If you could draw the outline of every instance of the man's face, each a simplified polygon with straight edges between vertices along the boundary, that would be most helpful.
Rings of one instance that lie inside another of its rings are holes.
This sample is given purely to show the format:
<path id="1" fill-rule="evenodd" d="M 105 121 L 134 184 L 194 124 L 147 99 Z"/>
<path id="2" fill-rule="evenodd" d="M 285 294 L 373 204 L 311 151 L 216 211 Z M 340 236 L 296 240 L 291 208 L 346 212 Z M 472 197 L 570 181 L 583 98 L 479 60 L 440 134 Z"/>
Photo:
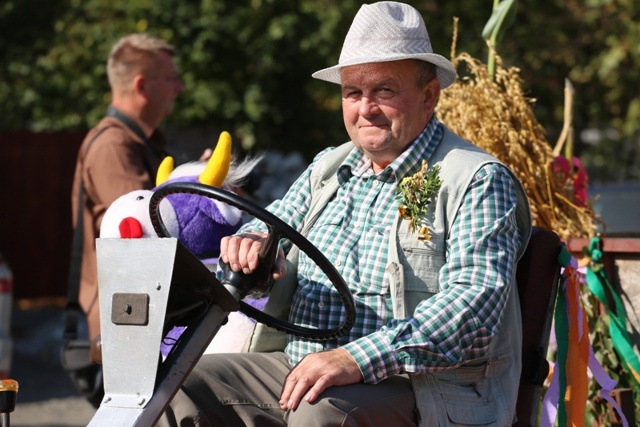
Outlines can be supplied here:
<path id="1" fill-rule="evenodd" d="M 341 72 L 342 99 L 343 117 L 346 129 L 354 144 L 372 160 L 375 173 L 384 168 L 408 147 L 423 129 L 431 118 L 440 89 L 437 79 L 433 79 L 423 88 L 418 88 L 417 66 L 414 60 L 403 60 L 390 62 L 356 65 L 343 68 Z"/>
<path id="2" fill-rule="evenodd" d="M 157 61 L 157 68 L 152 78 L 147 81 L 150 105 L 157 113 L 159 117 L 163 118 L 169 115 L 173 110 L 173 106 L 175 99 L 184 89 L 175 64 L 171 55 L 165 52 L 161 52 L 158 56 Z"/>

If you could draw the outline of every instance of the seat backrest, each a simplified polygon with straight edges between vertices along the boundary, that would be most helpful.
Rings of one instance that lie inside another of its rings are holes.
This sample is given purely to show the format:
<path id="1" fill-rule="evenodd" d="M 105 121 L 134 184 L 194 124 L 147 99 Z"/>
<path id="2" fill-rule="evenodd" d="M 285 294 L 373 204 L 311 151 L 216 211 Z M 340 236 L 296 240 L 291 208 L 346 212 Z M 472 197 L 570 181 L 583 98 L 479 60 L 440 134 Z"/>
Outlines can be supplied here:
<path id="1" fill-rule="evenodd" d="M 543 383 L 549 371 L 549 366 L 546 357 L 560 274 L 560 265 L 558 261 L 558 256 L 563 245 L 557 234 L 549 230 L 538 227 L 533 227 L 531 238 L 524 254 L 518 263 L 516 275 L 522 315 L 523 337 L 523 364 L 516 410 L 517 421 L 516 426 L 534 426 Z"/>

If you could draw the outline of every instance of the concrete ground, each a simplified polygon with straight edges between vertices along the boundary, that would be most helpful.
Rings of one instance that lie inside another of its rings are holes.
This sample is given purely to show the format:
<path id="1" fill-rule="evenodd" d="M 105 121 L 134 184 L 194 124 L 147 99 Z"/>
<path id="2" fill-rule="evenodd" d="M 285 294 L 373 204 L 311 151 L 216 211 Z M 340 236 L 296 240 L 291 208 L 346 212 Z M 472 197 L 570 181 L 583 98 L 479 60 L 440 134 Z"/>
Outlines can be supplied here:
<path id="1" fill-rule="evenodd" d="M 61 367 L 59 354 L 62 343 L 64 313 L 62 308 L 56 306 L 43 308 L 20 309 L 14 305 L 12 316 L 13 359 L 9 377 L 19 382 L 19 387 L 16 408 L 10 415 L 10 424 L 14 427 L 76 427 L 87 426 L 96 410 L 83 397 L 78 394 L 73 385 Z"/>

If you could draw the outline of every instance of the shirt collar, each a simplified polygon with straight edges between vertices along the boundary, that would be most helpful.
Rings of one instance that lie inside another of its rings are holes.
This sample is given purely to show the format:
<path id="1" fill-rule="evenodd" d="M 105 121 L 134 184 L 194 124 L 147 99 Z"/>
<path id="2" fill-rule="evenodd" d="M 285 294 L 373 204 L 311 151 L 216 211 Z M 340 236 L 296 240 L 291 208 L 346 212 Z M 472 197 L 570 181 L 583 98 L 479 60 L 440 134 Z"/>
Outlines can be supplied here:
<path id="1" fill-rule="evenodd" d="M 428 124 L 418 136 L 405 151 L 386 167 L 382 174 L 394 176 L 397 181 L 406 176 L 419 170 L 423 159 L 428 160 L 441 140 L 444 132 L 442 125 L 434 115 Z M 354 148 L 342 163 L 338 170 L 338 179 L 341 186 L 352 176 L 365 177 L 372 174 L 371 165 L 371 160 L 364 155 L 358 150 Z"/>

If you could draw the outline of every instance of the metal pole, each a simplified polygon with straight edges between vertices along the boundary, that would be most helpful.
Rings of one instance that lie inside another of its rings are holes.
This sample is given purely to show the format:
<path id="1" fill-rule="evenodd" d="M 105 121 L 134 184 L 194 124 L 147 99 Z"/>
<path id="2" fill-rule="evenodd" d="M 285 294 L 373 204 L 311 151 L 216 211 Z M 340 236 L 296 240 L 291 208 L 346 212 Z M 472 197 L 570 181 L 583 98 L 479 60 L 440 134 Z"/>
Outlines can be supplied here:
<path id="1" fill-rule="evenodd" d="M 0 419 L 2 427 L 10 427 L 10 422 L 9 415 L 15 408 L 15 407 L 19 385 L 17 381 L 10 379 L 0 380 Z"/>

